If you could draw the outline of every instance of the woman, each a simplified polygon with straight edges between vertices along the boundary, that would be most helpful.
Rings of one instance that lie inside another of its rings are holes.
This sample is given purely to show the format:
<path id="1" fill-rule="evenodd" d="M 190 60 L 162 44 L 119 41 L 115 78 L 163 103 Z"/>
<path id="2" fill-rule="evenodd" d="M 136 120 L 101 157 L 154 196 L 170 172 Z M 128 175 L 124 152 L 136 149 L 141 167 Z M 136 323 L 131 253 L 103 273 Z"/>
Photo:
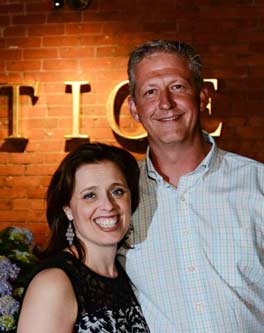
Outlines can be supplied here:
<path id="1" fill-rule="evenodd" d="M 104 144 L 83 144 L 64 158 L 52 178 L 47 193 L 47 217 L 51 233 L 50 240 L 46 249 L 42 255 L 47 258 L 40 266 L 27 288 L 22 306 L 18 324 L 18 333 L 37 333 L 107 332 L 149 332 L 148 328 L 133 292 L 127 276 L 116 258 L 117 249 L 124 244 L 130 225 L 131 214 L 136 209 L 138 202 L 138 184 L 139 172 L 136 160 L 131 154 L 122 149 Z"/>

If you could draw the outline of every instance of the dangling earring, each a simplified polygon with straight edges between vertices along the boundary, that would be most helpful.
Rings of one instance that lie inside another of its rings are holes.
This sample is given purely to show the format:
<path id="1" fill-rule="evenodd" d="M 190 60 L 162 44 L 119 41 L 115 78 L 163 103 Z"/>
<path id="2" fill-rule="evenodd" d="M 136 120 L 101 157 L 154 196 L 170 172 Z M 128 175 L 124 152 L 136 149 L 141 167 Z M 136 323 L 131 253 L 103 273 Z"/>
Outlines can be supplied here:
<path id="1" fill-rule="evenodd" d="M 135 243 L 134 228 L 133 222 L 131 221 L 128 232 L 127 235 L 128 233 L 128 237 L 130 244 L 131 248 L 133 248 Z"/>
<path id="2" fill-rule="evenodd" d="M 73 240 L 75 235 L 72 225 L 72 221 L 70 219 L 69 224 L 65 235 L 68 242 L 70 246 L 73 244 Z"/>
<path id="3" fill-rule="evenodd" d="M 128 235 L 131 235 L 129 234 L 133 233 L 134 229 L 133 223 L 131 220 L 128 231 Z"/>

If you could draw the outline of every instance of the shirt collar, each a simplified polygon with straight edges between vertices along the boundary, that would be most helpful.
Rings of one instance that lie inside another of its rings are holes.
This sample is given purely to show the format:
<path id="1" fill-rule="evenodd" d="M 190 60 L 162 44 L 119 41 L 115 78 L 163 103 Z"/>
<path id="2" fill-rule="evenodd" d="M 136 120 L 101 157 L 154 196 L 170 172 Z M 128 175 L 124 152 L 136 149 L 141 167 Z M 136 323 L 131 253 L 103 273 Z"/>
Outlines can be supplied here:
<path id="1" fill-rule="evenodd" d="M 150 158 L 150 148 L 148 145 L 146 153 L 146 163 L 147 173 L 150 178 L 156 180 L 161 180 L 162 178 L 156 170 Z"/>
<path id="2" fill-rule="evenodd" d="M 213 164 L 216 159 L 218 149 L 216 144 L 215 141 L 211 135 L 204 131 L 202 133 L 204 141 L 206 141 L 210 143 L 211 144 L 211 148 L 207 155 L 205 157 L 193 172 L 200 172 L 202 171 L 207 172 L 212 165 L 213 168 Z M 162 179 L 162 178 L 156 170 L 150 158 L 150 149 L 148 145 L 146 153 L 146 163 L 147 173 L 150 178 L 157 180 L 157 181 Z"/>
<path id="3" fill-rule="evenodd" d="M 197 169 L 201 167 L 205 167 L 205 170 L 207 170 L 210 168 L 214 161 L 216 157 L 217 153 L 217 147 L 215 141 L 212 136 L 207 133 L 208 132 L 203 131 L 202 133 L 204 141 L 208 142 L 211 144 L 211 148 L 207 155 L 205 157 L 201 162 L 199 166 L 195 169 Z"/>

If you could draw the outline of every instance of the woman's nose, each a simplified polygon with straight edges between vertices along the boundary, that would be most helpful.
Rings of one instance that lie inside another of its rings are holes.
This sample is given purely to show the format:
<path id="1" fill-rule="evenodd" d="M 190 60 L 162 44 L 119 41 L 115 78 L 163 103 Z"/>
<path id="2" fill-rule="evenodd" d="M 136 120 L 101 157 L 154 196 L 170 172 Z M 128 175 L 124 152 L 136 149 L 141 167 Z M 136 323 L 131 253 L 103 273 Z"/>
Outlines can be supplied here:
<path id="1" fill-rule="evenodd" d="M 106 194 L 102 196 L 101 200 L 101 204 L 102 208 L 108 210 L 112 210 L 116 205 L 114 198 L 110 195 L 108 194 Z"/>

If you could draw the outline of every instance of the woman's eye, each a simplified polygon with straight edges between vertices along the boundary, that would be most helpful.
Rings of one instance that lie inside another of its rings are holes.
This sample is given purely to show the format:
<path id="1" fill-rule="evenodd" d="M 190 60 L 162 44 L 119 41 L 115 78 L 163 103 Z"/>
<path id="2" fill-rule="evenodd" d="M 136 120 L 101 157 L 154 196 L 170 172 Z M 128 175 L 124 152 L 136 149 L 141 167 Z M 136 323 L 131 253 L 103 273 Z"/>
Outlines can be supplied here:
<path id="1" fill-rule="evenodd" d="M 87 193 L 82 197 L 85 199 L 91 199 L 95 197 L 95 193 L 91 192 L 92 193 Z"/>
<path id="2" fill-rule="evenodd" d="M 112 191 L 113 195 L 118 197 L 122 196 L 125 192 L 125 190 L 121 188 L 116 188 L 118 189 L 115 189 Z"/>

